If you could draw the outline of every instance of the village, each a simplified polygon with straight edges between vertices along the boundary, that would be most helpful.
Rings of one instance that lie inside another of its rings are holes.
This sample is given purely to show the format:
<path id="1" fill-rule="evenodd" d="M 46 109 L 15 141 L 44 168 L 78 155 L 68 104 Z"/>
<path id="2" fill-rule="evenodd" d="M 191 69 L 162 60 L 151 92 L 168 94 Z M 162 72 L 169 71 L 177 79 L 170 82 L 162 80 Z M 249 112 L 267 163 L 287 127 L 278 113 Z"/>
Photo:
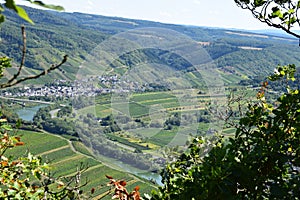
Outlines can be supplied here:
<path id="1" fill-rule="evenodd" d="M 141 85 L 137 82 L 130 81 L 126 80 L 121 81 L 117 74 L 110 76 L 103 76 L 91 77 L 85 78 L 81 80 L 76 80 L 72 82 L 64 80 L 55 80 L 51 83 L 48 83 L 42 86 L 23 85 L 23 87 L 10 89 L 8 90 L 2 91 L 1 95 L 5 97 L 65 97 L 67 98 L 79 96 L 84 96 L 91 97 L 96 96 L 100 94 L 113 93 L 122 93 L 142 91 L 154 89 L 147 85 Z"/>

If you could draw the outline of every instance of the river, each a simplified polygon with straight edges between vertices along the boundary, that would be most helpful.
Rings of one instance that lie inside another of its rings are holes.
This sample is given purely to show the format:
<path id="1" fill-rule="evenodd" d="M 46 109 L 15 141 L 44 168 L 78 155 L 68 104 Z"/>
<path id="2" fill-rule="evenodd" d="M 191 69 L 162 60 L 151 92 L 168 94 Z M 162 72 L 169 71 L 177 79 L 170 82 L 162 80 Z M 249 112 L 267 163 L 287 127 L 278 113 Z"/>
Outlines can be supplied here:
<path id="1" fill-rule="evenodd" d="M 152 171 L 141 170 L 124 163 L 115 159 L 107 157 L 101 155 L 97 155 L 97 159 L 108 166 L 109 167 L 122 171 L 128 172 L 142 178 L 152 181 L 156 182 L 157 184 L 161 186 L 163 185 L 161 181 L 162 181 L 162 178 L 159 174 L 151 172 Z"/>
<path id="2" fill-rule="evenodd" d="M 16 112 L 21 119 L 25 121 L 32 121 L 34 116 L 39 109 L 47 106 L 48 105 L 40 104 L 32 107 L 24 107 L 20 109 L 19 108 Z"/>
<path id="3" fill-rule="evenodd" d="M 99 160 L 106 164 L 108 159 L 111 167 L 111 165 L 117 166 L 118 169 L 121 170 L 129 172 L 136 175 L 137 176 L 153 181 L 160 185 L 162 185 L 161 180 L 161 176 L 158 174 L 151 172 L 150 172 L 139 170 L 121 162 L 113 159 L 110 159 L 106 157 L 101 157 L 103 158 Z M 19 108 L 16 112 L 21 119 L 27 121 L 32 121 L 34 116 L 39 109 L 43 107 L 45 107 L 48 105 L 40 104 L 39 105 L 31 107 L 24 107 L 20 109 Z"/>

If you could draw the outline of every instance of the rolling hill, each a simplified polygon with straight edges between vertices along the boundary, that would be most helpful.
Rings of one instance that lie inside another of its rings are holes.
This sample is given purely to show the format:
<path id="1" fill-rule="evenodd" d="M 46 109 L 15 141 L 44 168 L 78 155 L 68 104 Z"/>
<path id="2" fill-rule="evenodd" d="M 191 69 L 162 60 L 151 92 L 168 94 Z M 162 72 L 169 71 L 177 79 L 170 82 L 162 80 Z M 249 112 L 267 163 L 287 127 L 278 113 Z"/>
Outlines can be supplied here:
<path id="1" fill-rule="evenodd" d="M 113 36 L 135 30 L 150 28 L 173 31 L 179 34 L 182 34 L 196 42 L 204 49 L 213 60 L 216 66 L 227 84 L 235 84 L 244 79 L 250 79 L 259 75 L 263 76 L 268 73 L 278 64 L 299 63 L 298 55 L 300 51 L 298 47 L 298 41 L 289 37 L 277 35 L 272 35 L 267 30 L 266 34 L 260 33 L 253 33 L 245 31 L 210 28 L 169 24 L 140 20 L 128 19 L 116 17 L 109 17 L 80 13 L 67 13 L 51 11 L 44 11 L 26 7 L 28 13 L 36 24 L 34 25 L 26 24 L 27 35 L 28 39 L 28 51 L 26 57 L 26 73 L 34 73 L 49 66 L 54 63 L 58 63 L 62 59 L 63 55 L 68 54 L 70 58 L 68 62 L 58 71 L 48 75 L 42 80 L 37 80 L 30 82 L 38 84 L 48 82 L 57 79 L 74 80 L 81 64 L 86 61 L 95 49 Z M 153 62 L 173 67 L 185 73 L 190 70 L 190 64 L 180 57 L 161 49 L 142 48 L 134 51 L 130 51 L 120 57 L 107 68 L 114 68 L 116 73 L 121 73 L 120 67 L 128 67 L 135 66 L 142 63 Z M 10 11 L 4 11 L 7 16 L 7 21 L 2 25 L 0 34 L 1 40 L 0 46 L 2 55 L 7 55 L 14 58 L 16 64 L 20 62 L 21 54 L 19 48 L 22 44 L 19 24 L 24 23 Z M 126 44 L 117 48 L 129 48 Z M 8 72 L 12 74 L 14 70 L 10 69 Z"/>

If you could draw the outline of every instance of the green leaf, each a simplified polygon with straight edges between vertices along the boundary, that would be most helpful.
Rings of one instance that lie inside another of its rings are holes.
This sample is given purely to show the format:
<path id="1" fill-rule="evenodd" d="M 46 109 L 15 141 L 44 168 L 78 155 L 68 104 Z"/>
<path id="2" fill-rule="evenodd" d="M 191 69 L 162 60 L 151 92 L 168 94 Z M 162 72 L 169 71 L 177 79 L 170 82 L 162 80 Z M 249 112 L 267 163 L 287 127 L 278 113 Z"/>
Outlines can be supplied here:
<path id="1" fill-rule="evenodd" d="M 9 125 L 2 125 L 1 128 L 2 128 L 9 131 L 13 130 L 11 126 Z"/>
<path id="2" fill-rule="evenodd" d="M 5 6 L 10 9 L 14 10 L 20 17 L 29 22 L 33 24 L 33 22 L 29 17 L 26 12 L 22 7 L 16 5 L 14 1 L 15 0 L 6 0 Z"/>
<path id="3" fill-rule="evenodd" d="M 16 191 L 12 189 L 10 189 L 7 191 L 7 195 L 10 196 L 16 196 Z"/>
<path id="4" fill-rule="evenodd" d="M 4 15 L 0 14 L 0 24 L 5 21 L 5 19 Z"/>
<path id="5" fill-rule="evenodd" d="M 292 25 L 297 22 L 297 18 L 295 17 L 293 17 L 289 19 L 290 20 L 285 23 L 288 25 Z"/>
<path id="6" fill-rule="evenodd" d="M 16 182 L 15 180 L 14 185 L 14 189 L 15 187 L 18 191 L 19 190 L 21 186 L 20 185 L 17 180 Z"/>
<path id="7" fill-rule="evenodd" d="M 54 10 L 60 11 L 64 11 L 64 8 L 61 6 L 53 5 L 49 4 L 45 4 L 41 1 L 34 1 L 31 3 L 38 5 L 42 7 L 48 8 Z"/>
<path id="8" fill-rule="evenodd" d="M 20 128 L 22 123 L 21 119 L 18 119 L 16 123 L 16 128 Z"/>
<path id="9" fill-rule="evenodd" d="M 273 7 L 272 10 L 274 12 L 272 12 L 270 17 L 273 18 L 278 18 L 276 17 L 283 18 L 283 15 L 278 7 Z"/>
<path id="10" fill-rule="evenodd" d="M 289 8 L 288 13 L 291 14 L 295 13 L 295 10 L 294 9 L 290 9 Z"/>
<path id="11" fill-rule="evenodd" d="M 254 3 L 255 7 L 259 7 L 265 4 L 265 1 L 263 0 L 255 0 Z"/>
<path id="12" fill-rule="evenodd" d="M 15 0 L 6 0 L 5 3 L 5 7 L 10 8 L 8 9 L 12 9 L 17 12 L 16 5 L 14 1 Z"/>
<path id="13" fill-rule="evenodd" d="M 59 11 L 64 11 L 64 8 L 61 6 L 54 5 L 48 4 L 46 4 L 41 1 L 25 0 L 33 4 L 46 8 Z"/>
<path id="14" fill-rule="evenodd" d="M 42 176 L 40 172 L 36 170 L 35 171 L 34 169 L 33 174 L 37 179 L 41 180 Z"/>
<path id="15" fill-rule="evenodd" d="M 35 24 L 33 22 L 29 17 L 26 12 L 22 7 L 18 6 L 16 6 L 17 12 L 18 15 L 22 18 L 28 22 L 32 24 Z"/>

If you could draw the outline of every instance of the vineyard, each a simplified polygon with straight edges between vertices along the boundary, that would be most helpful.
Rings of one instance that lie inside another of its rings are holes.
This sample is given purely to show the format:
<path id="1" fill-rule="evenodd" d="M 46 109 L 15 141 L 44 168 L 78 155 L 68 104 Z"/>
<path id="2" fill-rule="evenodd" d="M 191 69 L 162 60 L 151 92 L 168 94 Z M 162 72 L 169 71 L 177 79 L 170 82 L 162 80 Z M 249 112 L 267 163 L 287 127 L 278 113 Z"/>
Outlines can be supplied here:
<path id="1" fill-rule="evenodd" d="M 126 181 L 130 190 L 138 185 L 141 189 L 141 193 L 150 193 L 155 187 L 148 182 L 128 173 L 126 173 L 119 171 L 96 160 L 89 154 L 89 150 L 84 147 L 81 142 L 71 142 L 61 137 L 47 133 L 34 132 L 28 131 L 20 131 L 16 134 L 22 135 L 22 139 L 25 143 L 25 146 L 16 147 L 7 153 L 14 156 L 25 155 L 28 151 L 34 154 L 42 157 L 44 161 L 48 161 L 53 173 L 57 176 L 62 176 L 67 177 L 73 175 L 79 166 L 87 167 L 87 170 L 84 171 L 81 178 L 82 183 L 88 182 L 82 189 L 88 195 L 92 195 L 88 192 L 93 188 L 94 190 L 93 199 L 111 199 L 110 187 L 107 187 L 108 179 L 104 176 L 108 174 L 122 180 Z"/>

